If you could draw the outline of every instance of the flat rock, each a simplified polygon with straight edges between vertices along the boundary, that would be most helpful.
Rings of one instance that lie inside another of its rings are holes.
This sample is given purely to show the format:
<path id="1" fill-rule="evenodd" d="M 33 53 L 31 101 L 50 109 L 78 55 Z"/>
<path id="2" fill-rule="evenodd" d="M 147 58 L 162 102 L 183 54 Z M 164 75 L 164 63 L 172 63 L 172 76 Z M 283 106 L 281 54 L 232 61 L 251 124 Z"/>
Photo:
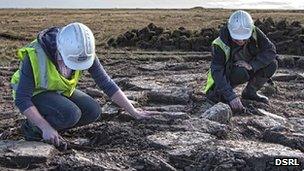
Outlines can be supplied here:
<path id="1" fill-rule="evenodd" d="M 20 166 L 22 167 L 32 163 L 40 163 L 45 162 L 49 159 L 53 157 L 57 150 L 51 145 L 44 143 L 31 141 L 33 142 L 27 141 L 15 141 L 3 140 L 5 141 L 0 141 L 0 162 L 5 165 L 11 165 Z"/>
<path id="2" fill-rule="evenodd" d="M 143 64 L 138 67 L 140 69 L 146 71 L 157 71 L 165 69 L 167 64 L 165 63 L 167 62 L 156 62 L 152 64 Z"/>
<path id="3" fill-rule="evenodd" d="M 228 126 L 226 124 L 222 124 L 218 122 L 217 122 L 202 118 L 190 118 L 192 119 L 184 120 L 183 123 L 186 126 L 189 131 L 199 131 L 211 134 L 217 136 L 218 138 L 222 138 L 226 137 L 230 130 Z"/>
<path id="4" fill-rule="evenodd" d="M 98 153 L 93 152 L 87 153 L 79 152 L 81 151 L 72 150 L 69 155 L 70 156 L 65 156 L 65 158 L 61 160 L 65 160 L 64 164 L 62 164 L 61 169 L 64 170 L 71 170 L 69 169 L 76 170 L 119 170 L 124 169 L 120 167 L 119 163 L 115 163 L 115 162 L 110 160 L 113 155 L 118 155 L 116 154 L 110 153 L 104 154 L 106 153 L 96 152 Z M 58 159 L 59 161 L 54 161 L 57 162 L 61 162 L 59 157 Z"/>
<path id="5" fill-rule="evenodd" d="M 137 91 L 142 90 L 158 90 L 163 89 L 163 83 L 157 80 L 157 78 L 152 76 L 146 77 L 148 76 L 140 76 L 133 78 L 129 80 L 129 90 Z"/>
<path id="6" fill-rule="evenodd" d="M 141 107 L 142 109 L 147 110 L 153 111 L 168 112 L 185 112 L 187 107 L 186 105 L 167 105 L 163 106 L 147 106 Z"/>
<path id="7" fill-rule="evenodd" d="M 190 117 L 187 113 L 181 112 L 169 112 L 165 111 L 163 112 L 159 112 L 159 114 L 154 116 L 157 116 L 162 117 L 168 119 L 189 119 Z"/>
<path id="8" fill-rule="evenodd" d="M 187 105 L 190 100 L 189 91 L 190 90 L 184 87 L 169 87 L 169 86 L 166 88 L 157 90 L 153 90 L 149 92 L 148 93 L 148 100 L 149 102 L 167 104 L 180 104 Z"/>
<path id="9" fill-rule="evenodd" d="M 182 120 L 189 119 L 190 117 L 187 113 L 181 112 L 160 112 L 156 111 L 155 115 L 150 116 L 152 117 L 140 121 L 141 123 L 152 124 L 160 124 L 171 125 L 177 122 L 181 122 L 179 121 Z"/>
<path id="10" fill-rule="evenodd" d="M 298 133 L 283 132 L 279 132 L 268 130 L 266 130 L 263 134 L 263 140 L 265 140 L 267 142 L 275 143 L 290 147 L 294 149 L 298 149 L 304 152 L 304 134 Z"/>
<path id="11" fill-rule="evenodd" d="M 230 106 L 221 102 L 216 104 L 204 112 L 201 116 L 203 118 L 204 118 L 221 123 L 226 124 L 228 124 L 230 121 L 231 116 L 232 118 L 232 112 Z"/>
<path id="12" fill-rule="evenodd" d="M 294 150 L 288 147 L 282 146 L 282 145 L 267 143 L 263 143 L 251 141 L 223 141 L 219 148 L 217 149 L 223 149 L 223 150 L 238 156 L 238 158 L 240 158 L 246 162 L 247 167 L 252 165 L 252 169 L 257 170 L 267 170 L 267 168 L 271 168 L 268 164 L 273 163 L 275 158 L 282 158 L 286 157 L 291 158 L 298 158 L 302 163 L 304 160 L 304 154 L 298 150 Z M 273 171 L 274 169 L 275 171 L 276 166 L 272 166 Z"/>
<path id="13" fill-rule="evenodd" d="M 147 139 L 153 142 L 154 145 L 162 147 L 169 149 L 185 148 L 189 146 L 193 146 L 208 142 L 215 139 L 214 137 L 209 134 L 196 131 L 187 131 L 185 132 L 160 132 L 156 134 L 148 136 Z"/>
<path id="14" fill-rule="evenodd" d="M 281 145 L 269 143 L 264 143 L 252 141 L 244 141 L 240 140 L 236 141 L 228 140 L 224 140 L 214 144 L 207 144 L 201 148 L 196 156 L 197 161 L 198 165 L 195 169 L 200 170 L 256 170 L 254 171 L 263 170 L 269 170 L 273 171 L 278 170 L 278 167 L 274 165 L 275 158 L 297 158 L 299 163 L 304 161 L 304 155 L 301 151 L 292 149 Z M 293 170 L 300 170 L 301 166 L 292 166 L 287 168 L 281 168 L 284 170 L 290 169 Z M 184 167 L 185 166 L 189 166 L 189 163 L 185 163 Z M 190 160 L 192 158 L 187 158 L 183 161 L 186 161 L 186 159 Z M 174 162 L 173 159 L 169 161 Z"/>
<path id="15" fill-rule="evenodd" d="M 234 137 L 238 139 L 243 138 L 250 138 L 248 139 L 258 138 L 262 136 L 263 132 L 267 129 L 282 127 L 287 127 L 287 129 L 290 125 L 286 124 L 284 120 L 278 120 L 270 117 L 264 116 L 250 116 L 252 117 L 236 116 L 238 117 L 233 117 L 231 121 L 232 129 L 231 133 L 232 133 Z"/>

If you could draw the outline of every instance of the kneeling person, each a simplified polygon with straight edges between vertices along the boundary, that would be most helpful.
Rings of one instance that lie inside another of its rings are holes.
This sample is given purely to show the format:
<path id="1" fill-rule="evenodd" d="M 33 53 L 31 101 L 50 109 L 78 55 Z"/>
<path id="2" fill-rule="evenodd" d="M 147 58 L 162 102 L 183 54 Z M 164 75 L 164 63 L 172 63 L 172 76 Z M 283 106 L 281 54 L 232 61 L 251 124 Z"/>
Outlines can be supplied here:
<path id="1" fill-rule="evenodd" d="M 16 72 L 13 76 L 11 82 L 15 104 L 26 117 L 27 121 L 21 126 L 26 140 L 38 140 L 42 139 L 47 140 L 58 146 L 62 138 L 57 131 L 65 131 L 71 128 L 89 124 L 97 120 L 101 113 L 101 108 L 97 101 L 85 93 L 75 88 L 83 70 L 87 70 L 91 75 L 99 87 L 116 103 L 127 111 L 136 118 L 141 118 L 148 117 L 151 112 L 139 110 L 135 109 L 125 95 L 115 83 L 108 75 L 101 64 L 95 53 L 95 40 L 92 32 L 86 25 L 79 23 L 72 23 L 64 27 L 53 27 L 45 30 L 39 33 L 36 40 L 25 47 L 18 50 L 18 56 L 21 62 L 21 69 Z"/>

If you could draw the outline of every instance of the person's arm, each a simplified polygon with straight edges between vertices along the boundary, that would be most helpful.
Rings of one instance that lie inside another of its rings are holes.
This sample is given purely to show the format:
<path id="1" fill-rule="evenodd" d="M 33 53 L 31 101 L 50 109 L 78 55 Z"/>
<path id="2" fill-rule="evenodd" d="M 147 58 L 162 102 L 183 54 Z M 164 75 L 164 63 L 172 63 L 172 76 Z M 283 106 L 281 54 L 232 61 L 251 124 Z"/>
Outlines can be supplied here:
<path id="1" fill-rule="evenodd" d="M 265 67 L 271 63 L 276 57 L 277 55 L 275 46 L 260 29 L 256 27 L 257 37 L 257 43 L 260 50 L 260 51 L 255 58 L 251 61 L 249 63 L 252 67 L 253 71 L 255 72 L 260 69 Z"/>
<path id="2" fill-rule="evenodd" d="M 111 98 L 111 100 L 121 107 L 123 108 L 129 113 L 136 118 L 139 119 L 143 118 L 148 117 L 149 114 L 151 114 L 151 112 L 145 111 L 140 111 L 134 108 L 134 107 L 130 102 L 124 93 L 120 90 L 119 89 L 116 93 L 115 92 Z"/>
<path id="3" fill-rule="evenodd" d="M 132 104 L 130 102 L 125 95 L 116 84 L 109 76 L 104 69 L 100 62 L 98 58 L 96 57 L 93 64 L 89 69 L 88 71 L 91 75 L 98 86 L 101 89 L 110 97 L 113 102 L 124 109 L 133 116 L 138 119 L 147 117 L 151 114 L 156 112 L 153 112 L 137 110 L 136 110 Z"/>
<path id="4" fill-rule="evenodd" d="M 236 98 L 237 97 L 233 89 L 229 83 L 229 82 L 227 79 L 225 71 L 225 55 L 223 51 L 216 45 L 214 45 L 212 49 L 212 54 L 213 58 L 211 64 L 211 73 L 215 83 L 215 89 L 220 92 L 219 93 L 223 95 L 226 101 L 227 100 L 229 102 Z"/>
<path id="5" fill-rule="evenodd" d="M 88 71 L 91 75 L 95 82 L 101 90 L 103 90 L 108 97 L 110 97 L 119 90 L 119 88 L 115 82 L 111 79 L 101 64 L 98 58 L 96 56 L 93 63 L 93 64 L 88 70 Z"/>
<path id="6" fill-rule="evenodd" d="M 59 136 L 57 131 L 51 127 L 51 126 L 41 115 L 37 109 L 34 105 L 31 100 L 34 89 L 34 78 L 30 61 L 28 57 L 24 57 L 26 58 L 23 61 L 22 66 L 20 72 L 20 78 L 17 90 L 16 91 L 15 105 L 19 108 L 20 112 L 23 113 L 30 122 L 41 130 L 43 134 L 42 136 L 44 140 L 47 140 L 56 145 L 59 145 L 60 141 L 60 136 Z"/>
<path id="7" fill-rule="evenodd" d="M 60 143 L 64 143 L 62 138 L 54 128 L 43 118 L 35 106 L 31 106 L 23 112 L 23 113 L 32 124 L 36 126 L 42 131 L 42 135 L 43 139 L 49 141 L 53 144 L 57 146 L 60 146 Z"/>

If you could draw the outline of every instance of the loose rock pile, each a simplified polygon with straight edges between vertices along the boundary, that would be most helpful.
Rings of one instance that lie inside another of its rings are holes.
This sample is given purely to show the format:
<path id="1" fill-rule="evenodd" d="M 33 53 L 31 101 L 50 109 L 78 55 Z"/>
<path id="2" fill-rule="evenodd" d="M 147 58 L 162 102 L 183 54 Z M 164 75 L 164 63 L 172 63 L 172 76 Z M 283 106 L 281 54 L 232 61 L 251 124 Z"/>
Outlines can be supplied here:
<path id="1" fill-rule="evenodd" d="M 196 30 L 194 31 L 181 27 L 175 30 L 171 30 L 161 27 L 157 26 L 151 22 L 149 25 L 141 29 L 134 29 L 118 36 L 117 38 L 113 38 L 109 39 L 107 43 L 111 47 L 119 48 L 120 47 L 137 47 L 141 49 L 151 49 L 165 51 L 181 50 L 184 51 L 210 51 L 210 46 L 212 42 L 219 34 L 219 28 L 202 28 L 200 31 Z M 302 55 L 304 52 L 304 29 L 300 22 L 297 21 L 289 22 L 286 20 L 274 21 L 271 17 L 261 20 L 259 19 L 255 21 L 255 25 L 259 27 L 269 38 L 276 45 L 278 54 Z"/>

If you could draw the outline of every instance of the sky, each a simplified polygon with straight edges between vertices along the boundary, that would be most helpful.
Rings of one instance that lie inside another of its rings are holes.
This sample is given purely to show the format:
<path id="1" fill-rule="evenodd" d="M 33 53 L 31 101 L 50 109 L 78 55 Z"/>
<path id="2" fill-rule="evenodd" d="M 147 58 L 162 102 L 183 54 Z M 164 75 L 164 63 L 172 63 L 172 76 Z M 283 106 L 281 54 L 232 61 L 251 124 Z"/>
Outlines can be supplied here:
<path id="1" fill-rule="evenodd" d="M 65 0 L 67 1 L 61 0 L 0 0 L 0 8 L 190 8 L 200 6 L 200 7 L 211 8 L 246 9 L 304 9 L 304 0 Z"/>

